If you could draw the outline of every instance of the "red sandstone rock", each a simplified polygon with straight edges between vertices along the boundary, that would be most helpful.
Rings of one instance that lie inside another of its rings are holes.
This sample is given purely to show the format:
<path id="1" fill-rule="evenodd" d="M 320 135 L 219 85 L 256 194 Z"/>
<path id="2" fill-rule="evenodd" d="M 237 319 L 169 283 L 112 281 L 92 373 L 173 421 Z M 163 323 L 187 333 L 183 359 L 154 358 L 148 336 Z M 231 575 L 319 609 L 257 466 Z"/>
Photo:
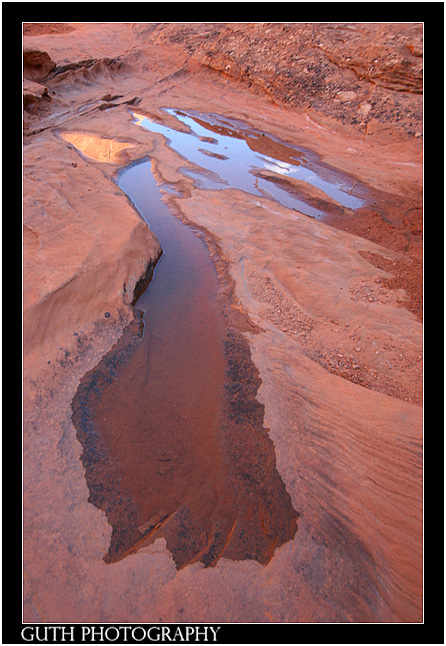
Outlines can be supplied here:
<path id="1" fill-rule="evenodd" d="M 23 54 L 23 69 L 24 77 L 33 81 L 39 81 L 45 78 L 56 66 L 46 51 L 42 51 L 39 49 L 25 48 Z"/>
<path id="2" fill-rule="evenodd" d="M 28 80 L 23 82 L 23 102 L 24 110 L 30 113 L 35 112 L 42 99 L 49 99 L 47 87 L 38 83 Z"/>
<path id="3" fill-rule="evenodd" d="M 25 77 L 45 81 L 51 101 L 27 116 L 24 157 L 24 616 L 25 622 L 422 622 L 422 321 L 422 141 L 421 78 L 421 25 L 329 24 L 75 23 L 56 29 L 28 24 L 25 30 Z M 234 307 L 246 312 L 260 333 L 247 335 L 262 382 L 258 395 L 275 448 L 277 468 L 300 516 L 297 536 L 277 550 L 268 565 L 223 559 L 212 569 L 195 563 L 178 571 L 163 539 L 114 564 L 104 563 L 112 531 L 103 513 L 91 505 L 70 408 L 80 380 L 114 344 L 132 315 L 132 288 L 159 251 L 159 244 L 113 181 L 117 168 L 146 155 L 152 157 L 155 176 L 183 191 L 183 198 L 169 197 L 172 209 L 205 232 L 220 272 L 229 271 L 237 301 Z M 237 191 L 204 192 L 178 171 L 185 161 L 165 145 L 164 138 L 136 128 L 127 109 L 136 96 L 139 114 L 159 114 L 162 106 L 213 112 L 244 121 L 287 142 L 315 150 L 325 161 L 367 185 L 373 200 L 357 219 L 346 213 L 334 213 L 328 222 L 320 222 Z"/>

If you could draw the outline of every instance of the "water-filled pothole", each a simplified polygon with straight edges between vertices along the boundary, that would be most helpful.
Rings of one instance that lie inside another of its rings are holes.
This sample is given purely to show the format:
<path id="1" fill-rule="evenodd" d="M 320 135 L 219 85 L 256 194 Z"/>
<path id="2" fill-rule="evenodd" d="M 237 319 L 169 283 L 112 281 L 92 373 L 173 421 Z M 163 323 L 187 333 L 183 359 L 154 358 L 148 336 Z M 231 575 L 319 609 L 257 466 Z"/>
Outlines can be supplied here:
<path id="1" fill-rule="evenodd" d="M 83 448 L 82 457 L 92 504 L 105 511 L 113 530 L 107 561 L 118 560 L 163 536 L 178 568 L 199 560 L 213 566 L 221 556 L 232 559 L 253 559 L 266 564 L 278 546 L 294 537 L 297 527 L 297 514 L 276 467 L 274 446 L 263 424 L 264 408 L 255 398 L 261 381 L 250 354 L 249 344 L 232 317 L 230 304 L 225 302 L 215 267 L 203 240 L 171 213 L 163 202 L 148 161 L 132 166 L 121 174 L 119 183 L 160 240 L 163 252 L 150 287 L 138 300 L 135 307 L 144 312 L 144 331 L 137 320 L 129 326 L 119 341 L 94 369 L 82 379 L 72 404 L 74 425 Z"/>
<path id="2" fill-rule="evenodd" d="M 354 179 L 334 168 L 322 163 L 312 151 L 296 147 L 260 132 L 239 121 L 229 120 L 217 115 L 203 114 L 192 111 L 188 113 L 172 109 L 164 109 L 165 113 L 187 127 L 190 131 L 184 132 L 155 121 L 137 113 L 132 113 L 136 124 L 152 132 L 163 134 L 166 138 L 169 146 L 195 167 L 182 168 L 183 173 L 192 178 L 198 188 L 220 190 L 227 188 L 236 188 L 251 194 L 272 199 L 289 208 L 319 219 L 325 217 L 333 208 L 358 209 L 364 205 L 364 201 L 360 195 L 364 189 Z"/>

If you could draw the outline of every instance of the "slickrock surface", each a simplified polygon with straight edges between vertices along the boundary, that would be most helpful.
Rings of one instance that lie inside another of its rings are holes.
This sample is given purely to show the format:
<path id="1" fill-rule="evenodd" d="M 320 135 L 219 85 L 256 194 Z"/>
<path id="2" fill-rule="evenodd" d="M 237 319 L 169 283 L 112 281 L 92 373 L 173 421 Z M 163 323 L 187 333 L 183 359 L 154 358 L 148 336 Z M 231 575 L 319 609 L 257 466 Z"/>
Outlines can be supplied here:
<path id="1" fill-rule="evenodd" d="M 422 24 L 248 23 L 43 24 L 24 24 L 24 499 L 24 622 L 419 622 L 423 621 L 422 522 L 422 53 Z M 233 280 L 235 304 L 252 322 L 254 332 L 245 334 L 262 383 L 256 396 L 265 408 L 265 424 L 275 448 L 276 466 L 299 516 L 296 536 L 278 549 L 266 566 L 255 561 L 222 559 L 207 569 L 199 561 L 178 570 L 163 538 L 115 563 L 104 562 L 112 533 L 105 514 L 91 504 L 70 407 L 81 379 L 110 350 L 134 315 L 131 304 L 135 285 L 160 255 L 160 244 L 114 181 L 119 167 L 150 156 L 155 177 L 182 192 L 165 198 L 174 213 L 204 231 L 219 272 Z M 129 109 L 168 122 L 162 107 L 201 111 L 240 120 L 283 141 L 309 149 L 366 189 L 368 201 L 357 213 L 335 207 L 327 220 L 319 221 L 271 202 L 231 189 L 223 191 L 200 191 L 179 169 L 187 164 L 159 136 L 134 125 Z"/>

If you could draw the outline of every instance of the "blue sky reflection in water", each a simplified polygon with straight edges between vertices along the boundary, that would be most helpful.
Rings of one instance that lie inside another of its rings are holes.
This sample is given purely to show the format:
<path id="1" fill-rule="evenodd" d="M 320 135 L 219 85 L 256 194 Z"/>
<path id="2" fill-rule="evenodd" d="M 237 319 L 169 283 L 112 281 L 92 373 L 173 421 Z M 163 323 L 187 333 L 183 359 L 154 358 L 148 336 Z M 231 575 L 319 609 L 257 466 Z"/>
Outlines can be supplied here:
<path id="1" fill-rule="evenodd" d="M 137 124 L 154 133 L 159 133 L 165 136 L 169 146 L 189 162 L 195 164 L 198 168 L 182 168 L 182 172 L 192 178 L 198 188 L 218 190 L 229 188 L 234 188 L 262 197 L 272 199 L 289 208 L 297 210 L 311 217 L 322 218 L 326 215 L 324 211 L 309 204 L 291 188 L 287 191 L 277 183 L 261 176 L 261 172 L 269 172 L 285 178 L 293 178 L 309 184 L 319 189 L 336 202 L 346 208 L 357 209 L 364 205 L 364 201 L 351 194 L 354 180 L 347 178 L 337 171 L 308 160 L 305 152 L 267 137 L 273 149 L 279 149 L 281 159 L 273 157 L 260 151 L 265 149 L 265 135 L 249 129 L 245 126 L 236 125 L 215 115 L 188 115 L 175 109 L 164 109 L 189 128 L 191 132 L 182 132 L 137 114 L 133 114 Z"/>

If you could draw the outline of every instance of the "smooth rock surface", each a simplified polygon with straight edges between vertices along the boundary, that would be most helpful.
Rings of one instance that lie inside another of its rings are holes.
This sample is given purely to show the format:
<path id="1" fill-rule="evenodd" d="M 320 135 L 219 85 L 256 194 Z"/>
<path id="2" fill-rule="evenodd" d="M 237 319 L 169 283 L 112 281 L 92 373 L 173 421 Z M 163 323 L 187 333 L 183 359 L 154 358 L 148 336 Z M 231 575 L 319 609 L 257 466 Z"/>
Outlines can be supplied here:
<path id="1" fill-rule="evenodd" d="M 309 25 L 192 23 L 75 23 L 49 29 L 27 23 L 23 43 L 28 50 L 46 52 L 53 65 L 44 82 L 50 98 L 27 116 L 24 133 L 24 517 L 24 622 L 249 622 L 419 622 L 423 621 L 422 302 L 422 140 L 411 132 L 420 132 L 420 93 L 422 25 Z M 103 512 L 91 505 L 70 408 L 80 380 L 114 344 L 133 315 L 131 303 L 134 286 L 160 252 L 159 243 L 115 183 L 117 169 L 146 156 L 160 184 L 171 184 L 182 196 L 164 195 L 172 211 L 204 232 L 220 274 L 231 277 L 235 293 L 234 307 L 248 315 L 255 329 L 245 334 L 262 381 L 258 394 L 275 449 L 278 470 L 300 516 L 295 538 L 278 549 L 268 564 L 222 559 L 210 569 L 197 562 L 178 571 L 163 538 L 116 563 L 104 563 L 112 531 Z M 322 222 L 236 190 L 200 191 L 180 170 L 187 163 L 167 146 L 164 138 L 135 126 L 128 108 L 134 104 L 139 114 L 165 119 L 163 107 L 214 113 L 241 120 L 286 142 L 309 148 L 369 190 L 369 201 L 357 218 L 345 210 Z M 376 42 L 395 49 L 396 61 L 380 56 L 371 70 Z M 354 34 L 346 50 L 340 46 L 339 34 Z M 396 119 L 395 104 L 400 104 L 401 119 Z"/>

